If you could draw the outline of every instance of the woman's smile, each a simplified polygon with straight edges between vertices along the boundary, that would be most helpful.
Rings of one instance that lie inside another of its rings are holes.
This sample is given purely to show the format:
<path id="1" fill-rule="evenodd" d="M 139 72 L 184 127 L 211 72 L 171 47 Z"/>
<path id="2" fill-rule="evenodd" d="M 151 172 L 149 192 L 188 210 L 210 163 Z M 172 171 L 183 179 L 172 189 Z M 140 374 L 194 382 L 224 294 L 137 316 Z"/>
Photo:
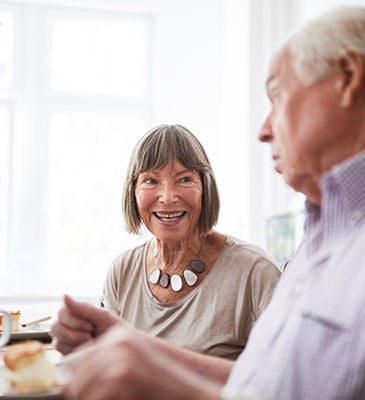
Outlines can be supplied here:
<path id="1" fill-rule="evenodd" d="M 202 182 L 200 176 L 197 172 L 190 170 L 176 160 L 160 168 L 148 170 L 140 174 L 136 184 L 135 193 L 139 215 L 144 224 L 149 231 L 161 240 L 177 240 L 179 241 L 189 239 L 196 230 L 197 225 L 201 215 L 202 204 Z"/>
<path id="2" fill-rule="evenodd" d="M 179 212 L 153 212 L 153 213 L 160 221 L 164 223 L 168 223 L 175 222 L 180 220 L 187 214 L 186 211 L 183 211 Z"/>

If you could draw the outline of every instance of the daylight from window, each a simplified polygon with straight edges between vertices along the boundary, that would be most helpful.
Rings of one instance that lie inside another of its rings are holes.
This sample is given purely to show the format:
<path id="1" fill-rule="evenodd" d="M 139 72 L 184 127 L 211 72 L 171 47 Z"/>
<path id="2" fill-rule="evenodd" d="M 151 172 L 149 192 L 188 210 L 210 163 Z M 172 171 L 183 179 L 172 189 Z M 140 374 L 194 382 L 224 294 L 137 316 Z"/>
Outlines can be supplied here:
<path id="1" fill-rule="evenodd" d="M 132 149 L 140 137 L 153 126 L 162 123 L 181 123 L 197 135 L 207 152 L 216 175 L 221 199 L 221 208 L 217 230 L 265 246 L 280 260 L 291 252 L 296 242 L 291 236 L 298 226 L 279 216 L 291 210 L 293 195 L 280 197 L 271 179 L 262 179 L 266 167 L 272 172 L 272 165 L 267 162 L 258 162 L 257 129 L 249 126 L 249 97 L 254 91 L 248 88 L 248 2 L 215 0 L 188 0 L 181 2 L 166 0 L 155 2 L 136 0 L 127 6 L 124 1 L 89 1 L 27 0 L 7 0 L 0 3 L 0 291 L 3 296 L 59 296 L 66 292 L 80 296 L 100 296 L 106 273 L 113 259 L 123 251 L 145 241 L 150 233 L 146 232 L 139 236 L 126 234 L 121 211 L 121 198 L 124 178 Z M 257 96 L 264 96 L 264 86 L 261 80 Z M 264 183 L 257 189 L 258 178 Z"/>
<path id="2" fill-rule="evenodd" d="M 6 212 L 8 204 L 8 176 L 9 172 L 8 165 L 8 156 L 9 152 L 8 141 L 9 133 L 10 129 L 9 124 L 9 108 L 0 103 L 0 144 L 1 142 L 0 151 L 0 277 L 5 271 L 4 267 L 7 251 L 7 214 Z"/>
<path id="3" fill-rule="evenodd" d="M 87 295 L 95 295 L 101 291 L 106 271 L 112 260 L 123 250 L 143 239 L 125 234 L 121 211 L 121 195 L 124 176 L 130 153 L 138 138 L 146 131 L 150 124 L 151 106 L 150 90 L 151 84 L 151 21 L 149 16 L 107 12 L 96 13 L 86 10 L 33 6 L 23 8 L 16 5 L 0 10 L 0 87 L 2 91 L 0 106 L 0 251 L 1 259 L 0 272 L 3 294 L 37 294 L 60 295 L 66 291 Z M 10 120 L 10 105 L 15 107 L 14 120 Z M 9 167 L 11 161 L 14 168 L 13 172 Z"/>
<path id="4" fill-rule="evenodd" d="M 12 15 L 8 12 L 0 10 L 0 47 L 1 51 L 0 64 L 0 89 L 9 88 L 12 82 L 13 74 L 13 55 L 14 45 L 13 36 L 14 30 L 13 19 Z"/>
<path id="5" fill-rule="evenodd" d="M 52 34 L 51 49 L 52 53 L 51 62 L 51 89 L 57 91 L 82 94 L 91 93 L 102 95 L 128 96 L 141 97 L 146 95 L 148 74 L 147 69 L 148 33 L 144 19 L 112 19 L 104 20 L 92 18 L 84 19 L 65 18 L 55 21 Z"/>

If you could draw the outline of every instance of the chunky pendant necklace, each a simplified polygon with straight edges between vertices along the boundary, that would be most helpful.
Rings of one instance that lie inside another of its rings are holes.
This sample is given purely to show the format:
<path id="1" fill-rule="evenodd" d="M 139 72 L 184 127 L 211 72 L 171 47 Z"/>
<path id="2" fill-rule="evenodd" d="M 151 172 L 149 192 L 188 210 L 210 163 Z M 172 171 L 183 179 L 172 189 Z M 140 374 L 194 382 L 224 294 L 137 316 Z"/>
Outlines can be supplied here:
<path id="1" fill-rule="evenodd" d="M 171 284 L 171 289 L 176 292 L 178 292 L 182 289 L 184 280 L 187 285 L 191 287 L 195 285 L 198 281 L 198 274 L 202 273 L 205 269 L 205 265 L 202 261 L 198 259 L 200 255 L 203 245 L 204 241 L 203 240 L 201 246 L 197 255 L 197 258 L 192 260 L 189 264 L 190 269 L 184 269 L 182 276 L 178 274 L 174 274 L 170 276 L 168 273 L 164 272 L 159 268 L 155 268 L 149 275 L 149 282 L 152 284 L 158 284 L 164 288 L 168 288 Z M 157 256 L 157 247 L 154 255 L 153 253 L 153 258 Z"/>

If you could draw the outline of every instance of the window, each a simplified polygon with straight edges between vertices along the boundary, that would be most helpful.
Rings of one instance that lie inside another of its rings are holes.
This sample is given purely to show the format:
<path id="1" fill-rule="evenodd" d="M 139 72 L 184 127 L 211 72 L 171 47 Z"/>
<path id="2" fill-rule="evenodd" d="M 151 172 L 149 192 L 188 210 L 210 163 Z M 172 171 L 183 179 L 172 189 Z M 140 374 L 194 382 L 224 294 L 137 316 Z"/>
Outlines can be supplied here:
<path id="1" fill-rule="evenodd" d="M 55 97 L 49 114 L 47 204 L 46 247 L 44 273 L 47 282 L 58 281 L 62 292 L 65 287 L 86 295 L 93 286 L 95 293 L 105 277 L 106 267 L 119 252 L 121 242 L 130 243 L 131 239 L 124 233 L 120 210 L 122 183 L 129 156 L 138 136 L 147 129 L 151 105 L 150 92 L 150 78 L 147 67 L 150 63 L 150 21 L 148 17 L 119 15 L 104 13 L 63 13 L 52 10 L 49 47 L 50 59 L 50 95 Z M 87 282 L 89 275 L 91 279 L 84 294 L 78 283 Z M 72 281 L 77 282 L 73 288 Z"/>
<path id="2" fill-rule="evenodd" d="M 5 89 L 10 88 L 12 83 L 13 73 L 13 52 L 14 48 L 13 43 L 13 35 L 14 31 L 13 22 L 13 15 L 5 9 L 0 11 L 0 47 L 1 51 L 0 64 L 0 88 Z"/>
<path id="3" fill-rule="evenodd" d="M 8 106 L 0 103 L 0 144 L 1 142 L 0 151 L 0 277 L 4 273 L 7 253 L 7 240 L 8 226 L 7 221 L 8 199 L 8 186 L 9 164 L 8 160 L 9 150 L 9 146 L 10 118 L 10 111 Z"/>
<path id="4" fill-rule="evenodd" d="M 92 279 L 102 283 L 106 272 L 101 266 L 106 266 L 120 251 L 122 242 L 130 243 L 129 235 L 123 234 L 123 224 L 120 211 L 122 183 L 129 156 L 135 144 L 135 138 L 146 129 L 138 116 L 104 113 L 58 112 L 52 114 L 50 129 L 48 177 L 47 249 L 46 268 L 47 281 L 54 279 L 64 283 L 63 287 L 71 287 L 70 282 L 86 280 L 92 271 Z M 80 293 L 80 288 L 72 288 Z"/>
<path id="5" fill-rule="evenodd" d="M 32 4 L 0 6 L 1 29 L 0 46 L 6 50 L 0 61 L 0 84 L 3 103 L 0 103 L 0 190 L 0 204 L 1 272 L 5 278 L 0 282 L 1 292 L 7 294 L 37 294 L 60 295 L 66 291 L 88 296 L 100 293 L 107 269 L 112 259 L 122 250 L 142 240 L 125 234 L 120 208 L 122 185 L 129 156 L 136 141 L 151 125 L 151 16 L 139 13 L 112 12 Z M 12 208 L 9 214 L 7 203 L 9 178 L 11 183 Z M 14 104 L 15 125 L 10 127 L 10 104 Z M 14 156 L 12 174 L 8 166 L 10 153 Z M 8 144 L 8 138 L 12 140 L 13 154 Z M 7 231 L 8 218 L 12 229 Z"/>
<path id="6" fill-rule="evenodd" d="M 242 113 L 242 104 L 246 104 L 245 49 L 245 4 L 240 1 L 205 0 L 163 1 L 136 0 L 129 2 L 109 0 L 5 0 L 0 3 L 1 35 L 0 70 L 0 133 L 2 144 L 8 139 L 7 147 L 0 147 L 1 178 L 0 211 L 1 253 L 4 260 L 0 267 L 0 296 L 58 296 L 66 292 L 79 296 L 99 296 L 107 270 L 112 260 L 122 251 L 146 240 L 148 233 L 141 237 L 125 233 L 121 212 L 122 184 L 132 148 L 144 132 L 159 123 L 181 123 L 193 131 L 205 146 L 216 174 L 221 195 L 222 205 L 218 230 L 246 238 L 245 208 L 247 163 L 245 117 Z"/>
<path id="7" fill-rule="evenodd" d="M 54 17 L 51 36 L 51 90 L 57 92 L 125 96 L 143 98 L 147 96 L 148 82 L 147 61 L 148 40 L 150 36 L 148 29 L 148 18 L 138 17 L 133 18 L 124 16 L 120 17 L 105 16 L 104 18 L 85 15 L 77 17 L 74 12 L 72 16 Z"/>
<path id="8" fill-rule="evenodd" d="M 267 249 L 277 263 L 278 266 L 283 266 L 291 258 L 298 246 L 301 239 L 302 239 L 304 231 L 305 213 L 301 210 L 296 212 L 290 212 L 283 214 L 272 216 L 267 219 Z"/>
<path id="9" fill-rule="evenodd" d="M 9 193 L 8 189 L 10 169 L 9 168 L 10 146 L 9 140 L 10 134 L 10 118 L 11 102 L 8 96 L 0 97 L 0 189 L 0 278 L 5 273 L 5 269 L 7 253 L 8 223 L 8 199 Z M 13 83 L 13 36 L 14 29 L 13 22 L 13 17 L 9 10 L 0 10 L 0 47 L 1 51 L 0 60 L 0 90 L 4 92 L 9 90 Z"/>

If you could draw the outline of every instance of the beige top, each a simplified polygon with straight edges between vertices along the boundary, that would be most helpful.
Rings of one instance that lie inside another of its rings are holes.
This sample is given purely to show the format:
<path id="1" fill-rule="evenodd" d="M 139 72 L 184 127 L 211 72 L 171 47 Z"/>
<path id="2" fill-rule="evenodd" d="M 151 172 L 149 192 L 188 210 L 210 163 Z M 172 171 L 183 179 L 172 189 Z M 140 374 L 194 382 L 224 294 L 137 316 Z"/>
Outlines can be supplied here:
<path id="1" fill-rule="evenodd" d="M 224 249 L 208 274 L 192 291 L 178 301 L 166 304 L 158 301 L 152 294 L 148 286 L 146 274 L 146 258 L 148 242 L 123 253 L 114 260 L 106 280 L 103 299 L 104 307 L 133 326 L 152 335 L 160 337 L 182 347 L 203 353 L 235 360 L 245 346 L 252 326 L 269 301 L 281 273 L 266 252 L 260 248 L 228 235 Z"/>

